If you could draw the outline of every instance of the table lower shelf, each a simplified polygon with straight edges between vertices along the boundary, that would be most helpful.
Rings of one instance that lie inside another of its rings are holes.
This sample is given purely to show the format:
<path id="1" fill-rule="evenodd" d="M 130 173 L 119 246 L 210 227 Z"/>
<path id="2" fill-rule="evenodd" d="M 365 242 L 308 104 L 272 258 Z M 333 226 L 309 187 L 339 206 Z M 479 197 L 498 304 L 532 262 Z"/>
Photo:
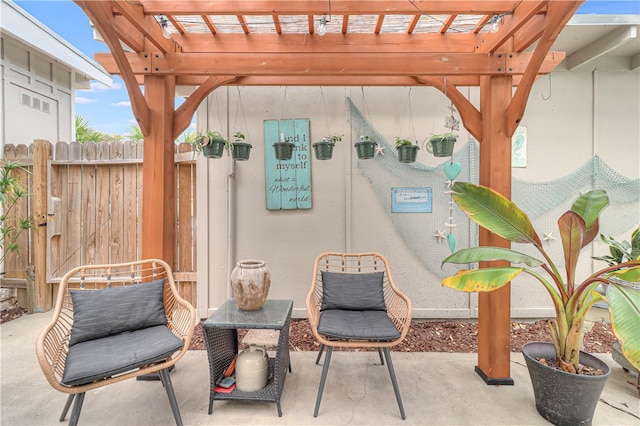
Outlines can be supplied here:
<path id="1" fill-rule="evenodd" d="M 280 394 L 278 387 L 281 389 L 286 377 L 286 369 L 277 382 L 276 383 L 275 364 L 275 358 L 269 358 L 269 368 L 270 376 L 266 386 L 259 390 L 251 392 L 244 392 L 236 388 L 232 391 L 227 393 L 223 392 L 213 392 L 213 400 L 246 400 L 266 402 L 277 402 Z"/>

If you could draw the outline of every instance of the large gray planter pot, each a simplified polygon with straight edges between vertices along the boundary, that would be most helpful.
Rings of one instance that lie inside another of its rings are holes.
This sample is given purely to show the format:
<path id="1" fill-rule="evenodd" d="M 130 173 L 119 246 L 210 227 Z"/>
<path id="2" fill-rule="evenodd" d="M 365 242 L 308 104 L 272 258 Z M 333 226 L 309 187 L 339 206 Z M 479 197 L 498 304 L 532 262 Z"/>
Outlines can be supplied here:
<path id="1" fill-rule="evenodd" d="M 548 421 L 558 426 L 591 425 L 594 413 L 603 389 L 610 374 L 610 369 L 607 364 L 594 356 L 580 351 L 580 363 L 586 366 L 601 369 L 605 374 L 598 376 L 589 376 L 569 373 L 544 365 L 536 360 L 540 358 L 553 359 L 557 357 L 552 343 L 534 342 L 523 345 L 522 351 L 526 362 L 532 383 L 537 411 Z"/>

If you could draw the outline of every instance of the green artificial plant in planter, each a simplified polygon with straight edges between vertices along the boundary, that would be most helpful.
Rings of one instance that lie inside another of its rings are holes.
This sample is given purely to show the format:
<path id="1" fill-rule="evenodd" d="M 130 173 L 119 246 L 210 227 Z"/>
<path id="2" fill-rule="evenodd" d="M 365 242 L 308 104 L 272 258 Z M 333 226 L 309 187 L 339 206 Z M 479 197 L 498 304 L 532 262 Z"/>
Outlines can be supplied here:
<path id="1" fill-rule="evenodd" d="M 432 135 L 425 143 L 425 148 L 428 152 L 436 157 L 450 157 L 452 154 L 454 145 L 457 140 L 457 136 L 450 132 L 438 135 Z"/>
<path id="2" fill-rule="evenodd" d="M 237 132 L 233 134 L 234 138 L 234 141 L 231 145 L 232 159 L 240 161 L 245 161 L 249 159 L 252 145 L 246 142 L 245 141 L 245 136 L 242 132 Z"/>
<path id="3" fill-rule="evenodd" d="M 325 137 L 319 142 L 317 142 L 312 145 L 313 146 L 316 159 L 321 160 L 326 160 L 332 158 L 333 150 L 335 143 L 341 141 L 342 139 L 341 135 L 335 135 Z"/>
<path id="4" fill-rule="evenodd" d="M 293 142 L 290 142 L 285 139 L 284 134 L 280 133 L 280 141 L 273 144 L 273 146 L 276 160 L 289 160 L 292 158 L 295 145 Z"/>
<path id="5" fill-rule="evenodd" d="M 398 155 L 398 160 L 402 163 L 412 163 L 416 161 L 417 153 L 419 147 L 416 143 L 415 145 L 408 139 L 401 138 L 397 136 L 395 140 L 395 147 L 397 151 Z"/>
<path id="6" fill-rule="evenodd" d="M 640 260 L 640 226 L 631 233 L 630 241 L 625 240 L 618 241 L 611 237 L 600 233 L 600 238 L 609 248 L 609 255 L 592 257 L 592 259 L 606 262 L 610 267 L 634 260 Z M 612 344 L 611 353 L 612 351 L 612 358 L 626 370 L 632 370 L 639 374 L 636 386 L 640 393 L 640 368 L 634 367 L 626 357 L 622 353 L 620 342 L 617 341 Z M 620 279 L 612 278 L 620 284 L 635 287 L 640 290 L 640 283 L 636 283 L 625 281 Z M 607 286 L 605 283 L 603 292 L 606 292 Z"/>
<path id="7" fill-rule="evenodd" d="M 192 145 L 194 152 L 203 152 L 204 156 L 208 158 L 221 158 L 225 148 L 229 149 L 229 144 L 219 132 L 206 131 L 206 134 L 198 134 Z"/>
<path id="8" fill-rule="evenodd" d="M 625 240 L 621 241 L 618 241 L 609 236 L 605 236 L 604 234 L 600 234 L 600 240 L 609 246 L 609 255 L 593 257 L 593 259 L 603 261 L 612 266 L 632 260 L 636 260 L 640 259 L 640 226 L 632 232 L 630 242 Z"/>
<path id="9" fill-rule="evenodd" d="M 354 144 L 359 159 L 370 159 L 375 156 L 376 146 L 377 144 L 374 138 L 368 135 L 361 135 L 359 141 Z"/>
<path id="10" fill-rule="evenodd" d="M 478 247 L 461 249 L 444 259 L 443 263 L 463 264 L 498 261 L 509 262 L 510 266 L 494 266 L 462 271 L 443 280 L 442 285 L 466 292 L 485 292 L 499 289 L 523 272 L 541 283 L 551 297 L 556 314 L 555 319 L 549 321 L 553 346 L 544 358 L 555 357 L 558 368 L 545 368 L 561 374 L 552 380 L 560 382 L 560 377 L 569 376 L 573 385 L 554 394 L 548 386 L 539 387 L 535 381 L 531 366 L 540 367 L 540 361 L 530 365 L 524 346 L 523 351 L 529 368 L 539 413 L 554 424 L 586 424 L 590 422 L 604 384 L 594 394 L 592 407 L 574 417 L 569 417 L 567 413 L 574 407 L 581 407 L 587 398 L 580 393 L 585 385 L 576 383 L 571 377 L 584 377 L 579 372 L 582 364 L 586 364 L 590 355 L 581 352 L 584 331 L 583 327 L 587 311 L 598 301 L 607 299 L 613 331 L 621 343 L 624 356 L 636 367 L 640 366 L 640 336 L 637 326 L 640 322 L 640 291 L 617 283 L 616 278 L 640 283 L 640 260 L 634 260 L 607 267 L 593 273 L 580 282 L 575 275 L 580 251 L 599 234 L 599 213 L 610 203 L 604 191 L 594 190 L 580 196 L 568 211 L 559 218 L 558 223 L 563 247 L 565 276 L 549 256 L 526 214 L 514 203 L 490 188 L 463 182 L 455 182 L 452 188 L 453 200 L 470 219 L 491 232 L 511 242 L 533 245 L 542 257 L 541 259 L 510 249 L 498 247 Z M 601 283 L 608 284 L 606 297 L 594 290 Z M 600 361 L 597 368 L 604 369 L 607 380 L 609 368 Z M 562 409 L 557 408 L 559 403 L 567 403 Z M 579 400 L 571 399 L 571 395 L 577 395 Z"/>

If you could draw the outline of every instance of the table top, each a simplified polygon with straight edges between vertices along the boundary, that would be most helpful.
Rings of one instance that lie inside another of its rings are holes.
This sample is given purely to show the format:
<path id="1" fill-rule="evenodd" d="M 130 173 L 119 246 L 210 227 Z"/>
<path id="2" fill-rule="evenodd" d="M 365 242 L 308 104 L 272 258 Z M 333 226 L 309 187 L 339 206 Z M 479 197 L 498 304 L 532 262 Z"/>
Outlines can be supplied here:
<path id="1" fill-rule="evenodd" d="M 266 328 L 273 329 L 281 329 L 284 325 L 291 313 L 293 300 L 279 300 L 267 299 L 261 309 L 254 311 L 248 311 L 240 310 L 235 299 L 229 299 L 222 305 L 203 323 L 203 327 L 233 328 L 262 329 Z"/>

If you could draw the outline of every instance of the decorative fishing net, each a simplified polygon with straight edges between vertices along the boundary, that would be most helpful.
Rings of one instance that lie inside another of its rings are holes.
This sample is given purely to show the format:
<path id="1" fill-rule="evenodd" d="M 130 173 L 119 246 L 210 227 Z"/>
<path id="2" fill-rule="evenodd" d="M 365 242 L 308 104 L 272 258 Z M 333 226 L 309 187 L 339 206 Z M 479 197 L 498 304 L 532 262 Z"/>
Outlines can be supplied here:
<path id="1" fill-rule="evenodd" d="M 479 147 L 476 141 L 469 142 L 438 166 L 432 167 L 419 163 L 399 163 L 394 145 L 375 129 L 351 100 L 347 98 L 353 140 L 357 140 L 362 135 L 371 135 L 384 150 L 384 155 L 376 155 L 373 160 L 358 160 L 358 167 L 371 183 L 381 205 L 406 243 L 427 268 L 437 276 L 444 277 L 456 270 L 449 266 L 441 268 L 441 261 L 451 253 L 447 240 L 437 237 L 454 233 L 456 249 L 478 245 L 478 229 L 455 205 L 450 215 L 450 194 L 443 164 L 452 161 L 462 163 L 462 170 L 456 180 L 478 183 L 479 163 Z M 631 179 L 619 174 L 598 157 L 594 157 L 578 169 L 558 179 L 542 182 L 530 182 L 514 178 L 512 182 L 512 200 L 528 215 L 540 237 L 544 239 L 545 249 L 559 266 L 563 257 L 557 221 L 561 214 L 569 209 L 579 195 L 592 189 L 606 190 L 611 203 L 602 213 L 600 219 L 600 232 L 613 236 L 629 234 L 640 220 L 640 179 Z M 392 213 L 391 190 L 395 187 L 432 187 L 432 213 Z M 514 249 L 539 256 L 535 250 L 528 246 L 513 244 Z M 446 223 L 453 223 L 456 227 L 447 227 Z"/>

